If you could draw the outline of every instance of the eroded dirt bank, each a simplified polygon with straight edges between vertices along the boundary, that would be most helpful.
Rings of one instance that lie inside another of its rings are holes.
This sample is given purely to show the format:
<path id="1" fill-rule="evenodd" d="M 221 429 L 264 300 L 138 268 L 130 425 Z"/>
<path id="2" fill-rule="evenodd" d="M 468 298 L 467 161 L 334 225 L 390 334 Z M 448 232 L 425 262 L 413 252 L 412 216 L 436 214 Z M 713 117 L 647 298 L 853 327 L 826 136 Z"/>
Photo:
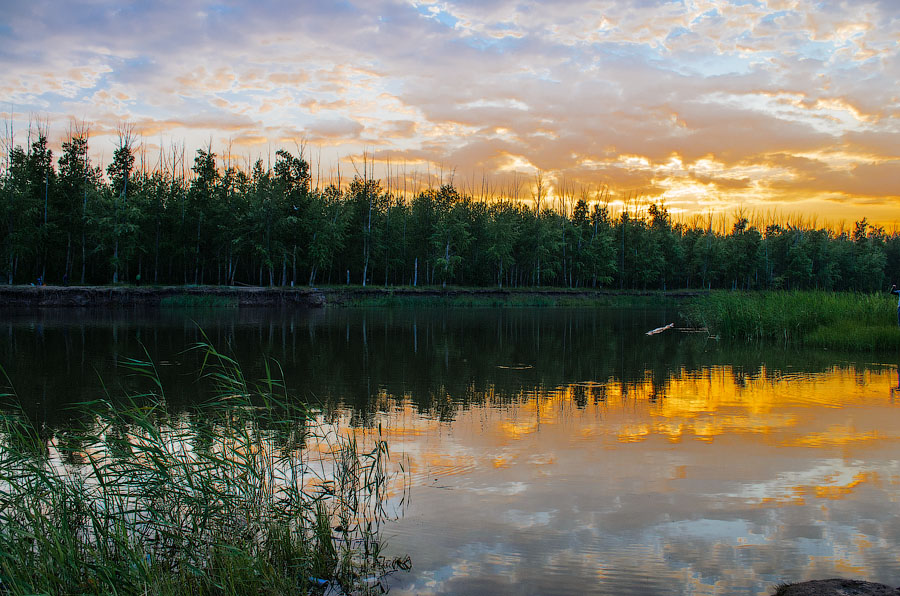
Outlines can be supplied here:
<path id="1" fill-rule="evenodd" d="M 701 291 L 674 291 L 663 293 L 656 291 L 637 291 L 538 289 L 533 290 L 484 288 L 470 289 L 354 287 L 311 288 L 200 286 L 107 287 L 101 286 L 0 286 L 0 307 L 54 307 L 177 306 L 281 306 L 313 307 L 370 304 L 377 305 L 387 301 L 420 300 L 428 302 L 432 299 L 477 304 L 529 303 L 604 300 L 617 297 L 653 297 L 669 299 L 688 298 L 705 293 Z"/>
<path id="2" fill-rule="evenodd" d="M 250 306 L 289 305 L 311 307 L 320 307 L 325 305 L 325 295 L 318 290 L 306 288 L 219 287 L 215 286 L 189 287 L 176 286 L 154 287 L 31 286 L 0 286 L 0 305 L 8 307 L 64 307 L 173 306 Z"/>

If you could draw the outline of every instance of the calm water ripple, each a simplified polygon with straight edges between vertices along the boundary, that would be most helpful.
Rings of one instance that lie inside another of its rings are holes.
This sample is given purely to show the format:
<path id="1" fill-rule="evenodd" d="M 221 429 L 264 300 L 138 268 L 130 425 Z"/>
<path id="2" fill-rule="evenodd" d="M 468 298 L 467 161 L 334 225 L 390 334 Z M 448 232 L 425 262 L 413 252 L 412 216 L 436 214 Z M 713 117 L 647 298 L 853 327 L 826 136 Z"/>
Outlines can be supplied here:
<path id="1" fill-rule="evenodd" d="M 668 333 L 647 338 L 644 331 L 678 320 L 675 312 L 608 310 L 343 310 L 308 312 L 233 310 L 129 312 L 63 311 L 5 312 L 0 315 L 0 359 L 28 413 L 51 427 L 66 425 L 65 405 L 97 397 L 102 376 L 107 385 L 130 387 L 136 382 L 116 367 L 123 358 L 150 355 L 158 364 L 171 401 L 177 405 L 200 399 L 194 380 L 199 361 L 187 348 L 206 334 L 217 347 L 228 346 L 251 377 L 262 376 L 262 355 L 278 359 L 293 394 L 325 406 L 331 419 L 360 429 L 381 426 L 394 455 L 409 464 L 412 498 L 402 518 L 387 529 L 390 552 L 412 554 L 414 569 L 390 578 L 393 594 L 766 594 L 779 582 L 844 575 L 900 586 L 900 401 L 897 356 L 864 357 L 751 346 L 726 346 L 694 334 Z"/>

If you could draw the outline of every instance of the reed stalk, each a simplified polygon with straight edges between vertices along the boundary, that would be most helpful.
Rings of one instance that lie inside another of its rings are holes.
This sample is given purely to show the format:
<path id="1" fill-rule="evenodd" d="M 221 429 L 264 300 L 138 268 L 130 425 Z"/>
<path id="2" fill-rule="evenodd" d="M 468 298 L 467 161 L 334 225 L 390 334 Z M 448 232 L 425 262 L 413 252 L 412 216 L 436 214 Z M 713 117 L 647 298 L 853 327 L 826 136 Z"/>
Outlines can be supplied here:
<path id="1" fill-rule="evenodd" d="M 201 380 L 214 385 L 216 397 L 191 411 L 173 412 L 167 407 L 163 388 L 152 362 L 132 360 L 126 366 L 149 381 L 150 390 L 113 401 L 108 398 L 79 405 L 73 428 L 50 430 L 40 428 L 15 410 L 0 416 L 0 594 L 300 594 L 322 592 L 329 582 L 347 594 L 377 592 L 386 574 L 409 567 L 409 558 L 386 559 L 381 534 L 382 524 L 397 512 L 387 508 L 396 475 L 391 471 L 388 448 L 380 433 L 364 441 L 324 423 L 320 414 L 290 398 L 270 366 L 263 381 L 249 383 L 234 360 L 205 344 Z"/>

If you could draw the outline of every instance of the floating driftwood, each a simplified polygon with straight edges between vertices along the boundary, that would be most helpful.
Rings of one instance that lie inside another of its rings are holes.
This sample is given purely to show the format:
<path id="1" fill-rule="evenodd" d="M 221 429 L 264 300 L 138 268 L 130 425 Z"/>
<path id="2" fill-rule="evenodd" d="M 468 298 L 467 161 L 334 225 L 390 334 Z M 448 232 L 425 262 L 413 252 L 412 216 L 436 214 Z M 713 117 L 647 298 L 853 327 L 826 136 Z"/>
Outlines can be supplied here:
<path id="1" fill-rule="evenodd" d="M 673 323 L 668 324 L 668 325 L 651 330 L 646 333 L 647 336 L 658 334 L 663 332 L 674 327 L 674 323 Z"/>

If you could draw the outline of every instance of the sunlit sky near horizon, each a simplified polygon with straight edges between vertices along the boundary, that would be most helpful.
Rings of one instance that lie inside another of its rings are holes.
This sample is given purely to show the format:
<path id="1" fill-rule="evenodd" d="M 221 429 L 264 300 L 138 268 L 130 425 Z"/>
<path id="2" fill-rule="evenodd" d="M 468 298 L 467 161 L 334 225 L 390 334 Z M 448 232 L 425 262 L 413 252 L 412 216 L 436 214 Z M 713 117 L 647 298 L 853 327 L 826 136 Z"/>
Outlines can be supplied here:
<path id="1" fill-rule="evenodd" d="M 241 164 L 301 145 L 323 179 L 334 174 L 338 161 L 346 175 L 364 151 L 374 156 L 381 176 L 389 159 L 394 171 L 439 174 L 468 191 L 488 179 L 496 192 L 508 188 L 514 171 L 527 198 L 535 171 L 542 171 L 553 195 L 564 187 L 591 194 L 608 185 L 614 203 L 629 195 L 662 201 L 675 213 L 707 213 L 742 208 L 752 212 L 802 216 L 822 222 L 866 218 L 890 227 L 900 221 L 900 0 L 817 2 L 806 0 L 636 0 L 531 2 L 519 0 L 289 2 L 282 0 L 245 2 L 99 0 L 64 2 L 6 0 L 0 18 L 0 116 L 14 123 L 17 143 L 24 144 L 29 120 L 45 122 L 56 151 L 74 121 L 89 123 L 93 158 L 104 163 L 113 155 L 116 126 L 130 121 L 141 136 L 149 167 L 155 166 L 160 148 L 184 144 L 188 155 L 209 144 L 219 156 L 230 152 Z"/>

